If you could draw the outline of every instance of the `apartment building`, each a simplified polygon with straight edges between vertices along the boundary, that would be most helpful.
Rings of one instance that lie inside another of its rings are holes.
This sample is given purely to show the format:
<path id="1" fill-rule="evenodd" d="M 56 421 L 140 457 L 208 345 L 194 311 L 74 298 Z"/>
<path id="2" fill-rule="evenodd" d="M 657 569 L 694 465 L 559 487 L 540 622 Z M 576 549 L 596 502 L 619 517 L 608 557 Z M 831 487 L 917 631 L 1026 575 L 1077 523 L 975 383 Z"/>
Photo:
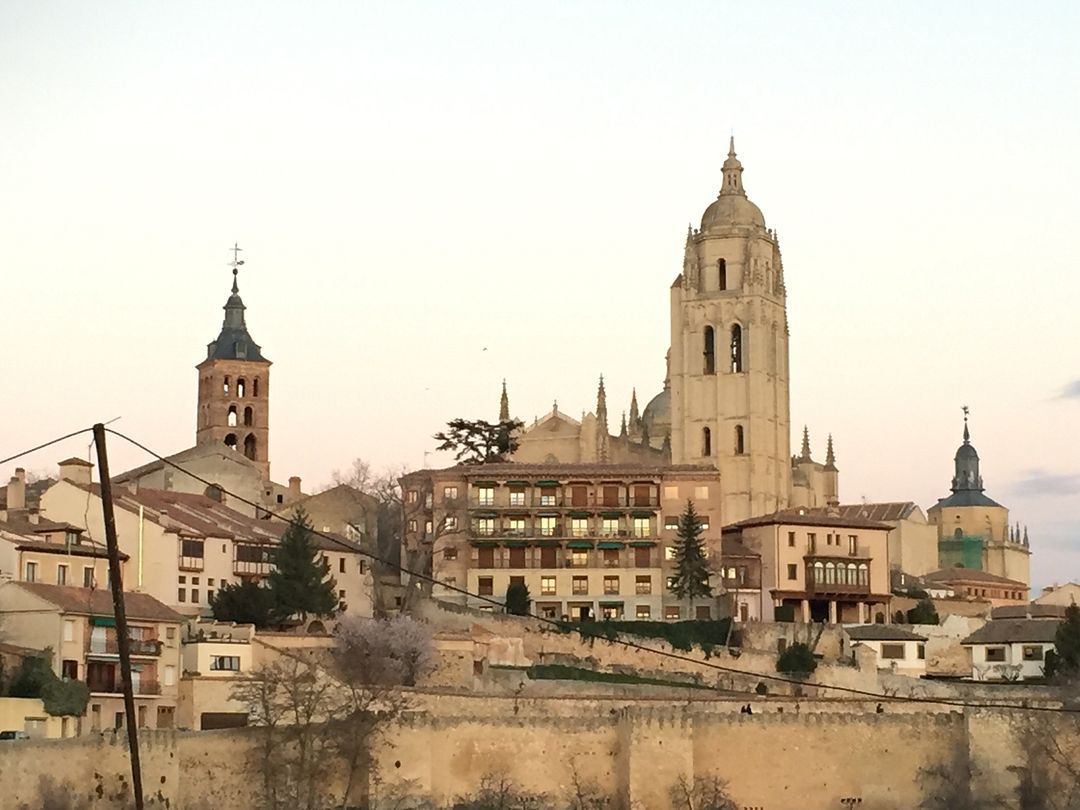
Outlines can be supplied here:
<path id="1" fill-rule="evenodd" d="M 107 553 L 104 545 L 89 540 L 82 529 L 67 523 L 59 523 L 42 519 L 35 515 L 22 519 L 0 520 L 0 581 L 11 580 L 86 587 L 107 587 L 109 582 Z M 123 553 L 121 559 L 122 566 L 127 558 Z"/>
<path id="2" fill-rule="evenodd" d="M 5 637 L 9 642 L 40 650 L 53 650 L 52 668 L 58 677 L 86 682 L 90 691 L 90 700 L 80 734 L 124 725 L 124 712 L 116 624 L 110 590 L 52 585 L 39 582 L 10 582 L 0 585 L 0 615 L 3 619 Z M 147 594 L 124 592 L 132 666 L 132 678 L 138 725 L 149 728 L 174 727 L 180 669 L 180 640 L 183 617 Z"/>
<path id="3" fill-rule="evenodd" d="M 207 614 L 214 594 L 222 586 L 247 578 L 261 579 L 270 573 L 272 553 L 288 525 L 282 520 L 253 518 L 222 503 L 222 495 L 211 486 L 207 494 L 118 486 L 112 490 L 119 548 L 128 558 L 124 572 L 125 588 L 150 595 L 187 616 Z M 60 464 L 60 479 L 41 496 L 41 512 L 50 519 L 78 526 L 85 538 L 100 545 L 104 538 L 100 486 L 90 481 L 90 468 Z M 371 616 L 371 570 L 361 542 L 333 533 L 312 534 L 312 543 L 329 563 L 343 611 L 352 615 Z"/>
<path id="4" fill-rule="evenodd" d="M 721 500 L 717 469 L 694 465 L 665 466 L 502 463 L 412 472 L 401 479 L 405 504 L 404 551 L 430 554 L 436 580 L 432 596 L 486 610 L 503 600 L 510 584 L 520 582 L 529 589 L 534 614 L 548 618 L 669 620 L 715 617 L 722 600 L 716 597 L 691 604 L 675 598 L 669 589 L 679 517 L 691 500 L 705 527 L 704 538 L 708 552 L 717 564 L 713 593 L 723 592 L 723 580 L 719 571 Z"/>
<path id="5" fill-rule="evenodd" d="M 888 524 L 844 515 L 835 510 L 827 512 L 798 508 L 746 520 L 724 527 L 722 537 L 739 543 L 761 557 L 760 617 L 767 622 L 783 619 L 805 622 L 854 623 L 873 622 L 880 613 L 888 620 L 891 597 L 888 559 L 888 536 L 892 527 Z"/>

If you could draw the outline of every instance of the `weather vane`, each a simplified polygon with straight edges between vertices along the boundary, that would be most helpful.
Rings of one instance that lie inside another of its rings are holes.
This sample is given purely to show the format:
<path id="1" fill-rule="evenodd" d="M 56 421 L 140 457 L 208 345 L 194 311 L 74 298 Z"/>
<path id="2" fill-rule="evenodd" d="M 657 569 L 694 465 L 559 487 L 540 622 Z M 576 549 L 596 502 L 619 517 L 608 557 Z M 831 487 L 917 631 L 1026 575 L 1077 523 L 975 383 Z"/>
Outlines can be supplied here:
<path id="1" fill-rule="evenodd" d="M 239 260 L 238 255 L 242 250 L 238 245 L 238 243 L 234 242 L 234 246 L 231 250 L 234 254 L 233 260 L 230 264 L 234 278 L 232 290 L 233 294 L 238 293 L 238 286 L 237 279 L 239 266 L 244 264 L 244 260 Z"/>
<path id="2" fill-rule="evenodd" d="M 966 421 L 969 414 L 969 406 L 965 405 L 961 407 Z"/>

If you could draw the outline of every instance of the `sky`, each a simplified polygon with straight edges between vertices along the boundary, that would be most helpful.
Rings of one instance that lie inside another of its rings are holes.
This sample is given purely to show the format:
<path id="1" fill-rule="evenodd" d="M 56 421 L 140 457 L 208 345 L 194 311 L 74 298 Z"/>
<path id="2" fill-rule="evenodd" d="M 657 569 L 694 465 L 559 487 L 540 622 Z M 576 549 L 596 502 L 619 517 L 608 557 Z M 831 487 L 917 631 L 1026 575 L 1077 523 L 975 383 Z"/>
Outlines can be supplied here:
<path id="1" fill-rule="evenodd" d="M 233 242 L 243 247 L 240 286 L 252 335 L 273 362 L 270 452 L 274 479 L 299 475 L 310 489 L 359 456 L 378 466 L 442 464 L 431 437 L 451 417 L 495 418 L 504 377 L 514 414 L 528 422 L 558 405 L 572 415 L 594 407 L 598 376 L 604 374 L 613 429 L 635 386 L 642 405 L 661 388 L 669 339 L 668 288 L 680 270 L 685 232 L 717 194 L 729 135 L 734 134 L 748 194 L 780 235 L 788 294 L 793 445 L 808 424 L 816 457 L 834 434 L 843 500 L 915 500 L 926 509 L 947 493 L 966 404 L 988 494 L 1030 528 L 1034 585 L 1080 578 L 1080 276 L 1073 252 L 1080 207 L 1080 59 L 1074 50 L 1080 12 L 1077 3 L 647 2 L 287 2 L 87 3 L 7 0 L 0 5 L 0 284 L 7 346 L 0 364 L 0 458 L 96 421 L 120 417 L 115 426 L 164 454 L 194 444 L 196 366 L 220 328 Z M 82 436 L 18 462 L 46 474 L 65 456 L 88 454 Z M 147 461 L 140 451 L 113 443 L 114 471 Z"/>

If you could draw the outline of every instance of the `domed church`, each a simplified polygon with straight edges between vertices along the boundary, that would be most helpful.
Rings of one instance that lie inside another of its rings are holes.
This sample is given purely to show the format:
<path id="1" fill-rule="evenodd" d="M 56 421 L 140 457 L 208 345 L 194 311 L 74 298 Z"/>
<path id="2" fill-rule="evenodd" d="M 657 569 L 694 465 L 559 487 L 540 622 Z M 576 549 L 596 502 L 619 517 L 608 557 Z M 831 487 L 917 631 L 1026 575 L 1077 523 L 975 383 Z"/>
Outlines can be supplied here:
<path id="1" fill-rule="evenodd" d="M 595 410 L 575 420 L 555 406 L 523 431 L 513 460 L 534 463 L 644 463 L 711 466 L 719 470 L 725 522 L 733 522 L 794 506 L 821 507 L 837 503 L 837 471 L 830 438 L 827 463 L 813 462 L 806 433 L 801 456 L 792 458 L 788 362 L 788 332 L 783 264 L 777 234 L 767 226 L 761 210 L 747 197 L 732 137 L 718 197 L 704 210 L 699 228 L 688 227 L 682 271 L 670 287 L 671 340 L 663 389 L 639 412 L 636 389 L 616 435 L 609 431 L 606 396 L 601 377 Z M 510 417 L 504 385 L 501 413 Z"/>

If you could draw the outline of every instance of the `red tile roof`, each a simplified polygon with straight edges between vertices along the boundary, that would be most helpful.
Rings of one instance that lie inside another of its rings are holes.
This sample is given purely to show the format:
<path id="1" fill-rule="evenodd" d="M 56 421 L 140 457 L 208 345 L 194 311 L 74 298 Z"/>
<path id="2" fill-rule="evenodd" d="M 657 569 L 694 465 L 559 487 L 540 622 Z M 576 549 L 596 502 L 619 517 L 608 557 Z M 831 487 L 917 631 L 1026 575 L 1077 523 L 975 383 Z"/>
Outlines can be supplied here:
<path id="1" fill-rule="evenodd" d="M 34 582 L 12 582 L 6 587 L 18 587 L 45 600 L 59 608 L 63 613 L 100 616 L 114 616 L 111 591 L 107 590 L 54 585 Z M 183 622 L 185 618 L 156 599 L 146 594 L 133 592 L 124 592 L 125 613 L 129 619 L 146 621 Z"/>

